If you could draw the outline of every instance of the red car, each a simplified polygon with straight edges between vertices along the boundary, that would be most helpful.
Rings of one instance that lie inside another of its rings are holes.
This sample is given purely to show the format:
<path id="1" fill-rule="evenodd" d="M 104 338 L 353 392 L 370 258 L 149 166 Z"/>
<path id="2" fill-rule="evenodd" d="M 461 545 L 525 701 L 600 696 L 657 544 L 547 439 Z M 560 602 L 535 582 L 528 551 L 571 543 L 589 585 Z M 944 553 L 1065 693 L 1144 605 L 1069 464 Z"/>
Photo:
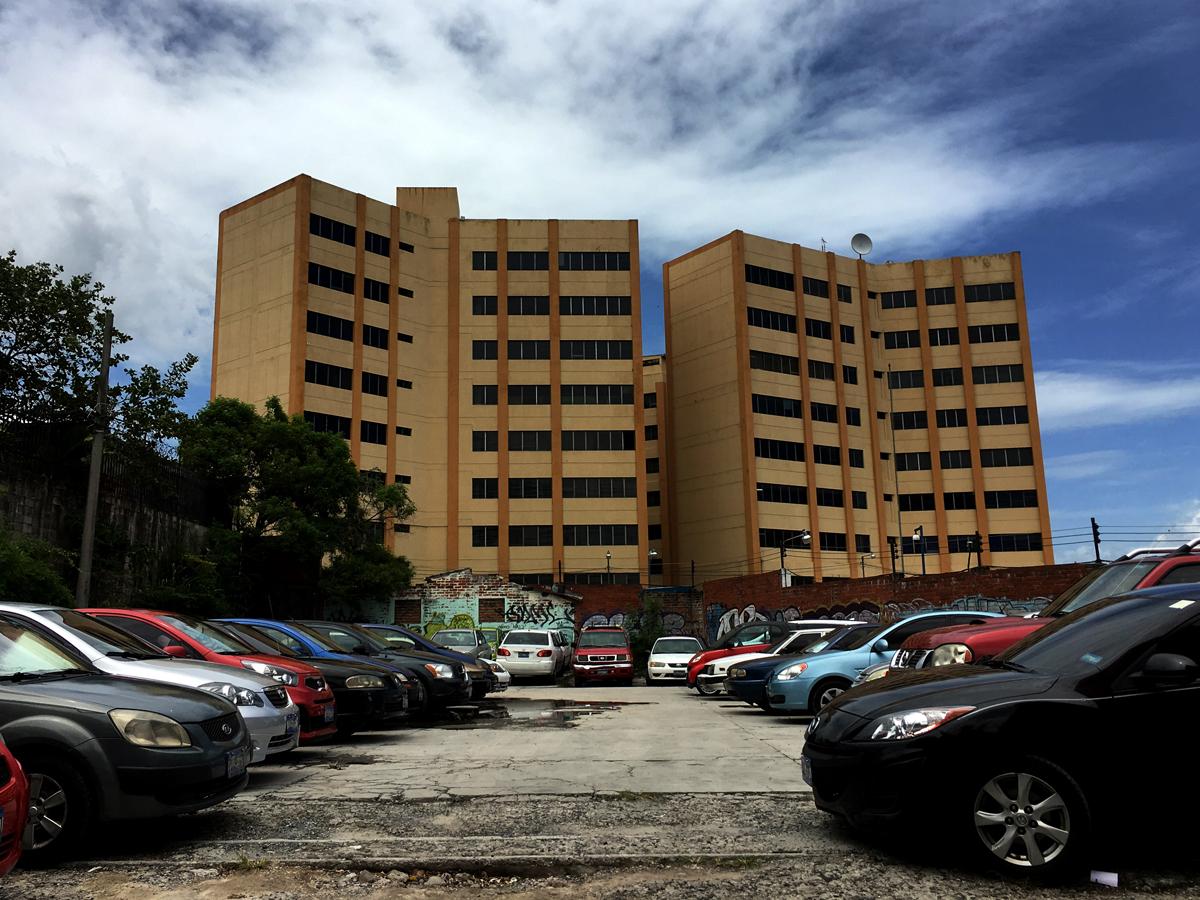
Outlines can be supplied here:
<path id="1" fill-rule="evenodd" d="M 21 857 L 22 839 L 30 804 L 28 782 L 21 766 L 0 738 L 0 877 L 11 871 Z"/>
<path id="2" fill-rule="evenodd" d="M 110 608 L 88 608 L 81 611 L 132 634 L 172 656 L 243 668 L 279 681 L 300 711 L 300 743 L 309 743 L 329 737 L 337 733 L 335 701 L 333 693 L 318 669 L 302 661 L 259 653 L 225 631 L 214 628 L 202 620 L 183 614 L 159 611 Z"/>
<path id="3" fill-rule="evenodd" d="M 695 688 L 699 674 L 707 664 L 717 659 L 736 654 L 759 652 L 766 649 L 802 622 L 753 621 L 745 624 L 728 633 L 711 648 L 694 655 L 688 663 L 687 683 L 690 688 Z"/>
<path id="4" fill-rule="evenodd" d="M 894 669 L 928 668 L 957 663 L 969 663 L 994 656 L 1051 622 L 1055 618 L 1105 598 L 1142 587 L 1200 582 L 1200 539 L 1173 550 L 1150 548 L 1139 549 L 1089 573 L 1058 596 L 1034 617 L 1007 617 L 990 619 L 986 624 L 947 627 L 915 634 L 903 643 L 890 665 Z"/>
<path id="5" fill-rule="evenodd" d="M 618 682 L 628 686 L 633 684 L 633 665 L 628 634 L 623 628 L 611 626 L 584 627 L 578 635 L 574 661 L 574 679 L 576 686 L 598 682 Z"/>

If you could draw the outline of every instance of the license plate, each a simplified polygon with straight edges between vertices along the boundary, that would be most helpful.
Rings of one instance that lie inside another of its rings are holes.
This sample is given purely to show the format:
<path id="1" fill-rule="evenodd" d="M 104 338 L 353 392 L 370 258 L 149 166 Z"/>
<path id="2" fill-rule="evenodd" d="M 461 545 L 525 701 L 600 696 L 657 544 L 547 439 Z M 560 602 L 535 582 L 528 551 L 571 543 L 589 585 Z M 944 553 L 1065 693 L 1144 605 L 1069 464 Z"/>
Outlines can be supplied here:
<path id="1" fill-rule="evenodd" d="M 521 658 L 527 658 L 530 656 L 530 652 L 523 652 L 519 651 L 518 653 L 518 657 Z"/>
<path id="2" fill-rule="evenodd" d="M 298 733 L 299 729 L 299 717 L 298 713 L 289 713 L 286 718 L 286 724 L 285 733 L 288 735 L 292 735 Z"/>
<path id="3" fill-rule="evenodd" d="M 226 777 L 230 779 L 240 776 L 245 773 L 247 767 L 249 754 L 245 747 L 227 751 L 226 756 Z"/>
<path id="4" fill-rule="evenodd" d="M 802 755 L 801 761 L 802 779 L 811 787 L 813 784 L 812 770 L 811 761 L 809 757 Z"/>
<path id="5" fill-rule="evenodd" d="M 335 721 L 336 711 L 335 705 L 326 705 L 324 708 L 324 722 L 329 723 Z"/>
<path id="6" fill-rule="evenodd" d="M 605 675 L 610 673 L 610 669 L 606 667 L 602 668 L 595 669 L 595 674 L 600 675 Z"/>

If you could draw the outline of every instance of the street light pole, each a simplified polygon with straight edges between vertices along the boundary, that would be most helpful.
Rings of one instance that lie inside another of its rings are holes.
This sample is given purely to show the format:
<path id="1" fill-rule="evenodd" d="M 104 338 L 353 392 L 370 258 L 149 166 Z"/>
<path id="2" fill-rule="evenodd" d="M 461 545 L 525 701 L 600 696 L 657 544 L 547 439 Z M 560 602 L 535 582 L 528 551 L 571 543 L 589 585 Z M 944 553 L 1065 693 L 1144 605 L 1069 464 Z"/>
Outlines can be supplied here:
<path id="1" fill-rule="evenodd" d="M 865 556 L 860 556 L 860 565 L 862 576 L 865 580 L 865 564 L 867 559 L 872 559 L 876 558 L 876 554 L 872 553 Z"/>
<path id="2" fill-rule="evenodd" d="M 98 382 L 90 465 L 85 507 L 78 576 L 75 599 L 77 608 L 89 606 L 94 546 L 104 439 L 108 426 L 108 384 L 113 324 L 113 315 L 110 309 L 104 314 L 102 352 Z"/>
<path id="3" fill-rule="evenodd" d="M 918 545 L 921 558 L 921 572 L 924 577 L 926 570 L 925 551 L 923 535 L 923 525 L 917 525 L 913 534 L 913 542 Z"/>
<path id="4" fill-rule="evenodd" d="M 783 539 L 780 544 L 780 571 L 781 587 L 785 587 L 789 586 L 787 583 L 786 554 L 786 546 L 793 541 L 799 541 L 802 548 L 811 548 L 811 532 L 806 529 L 802 529 L 795 537 Z"/>
<path id="5" fill-rule="evenodd" d="M 612 584 L 611 573 L 611 563 L 612 555 L 611 551 L 606 551 L 606 571 L 607 577 L 606 579 L 608 583 Z"/>

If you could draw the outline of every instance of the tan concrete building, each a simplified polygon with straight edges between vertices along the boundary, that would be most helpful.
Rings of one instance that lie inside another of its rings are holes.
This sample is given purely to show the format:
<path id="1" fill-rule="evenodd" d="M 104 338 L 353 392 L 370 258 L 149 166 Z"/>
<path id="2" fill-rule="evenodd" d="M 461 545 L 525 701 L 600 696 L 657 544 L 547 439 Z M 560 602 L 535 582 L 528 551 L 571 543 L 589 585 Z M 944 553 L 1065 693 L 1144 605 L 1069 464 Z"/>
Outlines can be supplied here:
<path id="1" fill-rule="evenodd" d="M 983 564 L 1030 565 L 1053 561 L 1023 285 L 1019 253 L 876 265 L 736 231 L 664 265 L 667 414 L 663 518 L 669 581 L 684 581 L 692 559 L 702 580 L 780 568 L 783 547 L 787 571 L 816 580 L 876 575 L 893 570 L 891 546 L 898 536 L 896 568 L 911 573 L 932 572 L 966 568 L 977 532 Z"/>
<path id="2" fill-rule="evenodd" d="M 647 571 L 648 585 L 664 585 L 667 543 L 664 528 L 669 516 L 670 498 L 666 488 L 668 476 L 666 465 L 667 404 L 665 355 L 646 355 L 641 362 L 646 452 L 646 475 L 649 555 Z"/>
<path id="3" fill-rule="evenodd" d="M 211 392 L 260 404 L 276 395 L 291 414 L 303 414 L 317 429 L 343 434 L 359 467 L 406 484 L 419 511 L 387 541 L 411 560 L 420 576 L 466 567 L 530 582 L 640 581 L 648 564 L 646 448 L 642 383 L 637 221 L 461 219 L 455 188 L 398 188 L 392 205 L 301 175 L 221 213 Z"/>

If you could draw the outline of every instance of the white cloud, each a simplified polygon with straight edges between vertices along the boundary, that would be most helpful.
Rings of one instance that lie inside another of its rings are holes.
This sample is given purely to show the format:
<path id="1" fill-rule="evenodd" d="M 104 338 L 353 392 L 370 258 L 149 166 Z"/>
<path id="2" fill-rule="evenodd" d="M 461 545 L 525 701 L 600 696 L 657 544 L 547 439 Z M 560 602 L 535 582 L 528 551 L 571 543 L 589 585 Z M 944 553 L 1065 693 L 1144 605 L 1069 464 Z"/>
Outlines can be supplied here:
<path id="1" fill-rule="evenodd" d="M 1045 463 L 1046 477 L 1051 480 L 1068 480 L 1091 479 L 1121 470 L 1127 462 L 1129 454 L 1123 450 L 1104 449 L 1100 450 L 1087 451 L 1046 458 Z"/>
<path id="2" fill-rule="evenodd" d="M 403 4 L 366 0 L 352 5 L 227 0 L 210 4 L 17 0 L 0 8 L 0 95 L 7 125 L 0 137 L 0 246 L 98 275 L 118 297 L 119 326 L 138 337 L 138 360 L 158 362 L 209 347 L 217 214 L 225 207 L 300 172 L 387 200 L 397 184 L 456 184 L 467 216 L 641 218 L 645 267 L 736 227 L 811 244 L 827 235 L 836 250 L 853 231 L 871 230 L 882 258 L 939 249 L 981 221 L 1093 200 L 1144 178 L 1164 155 L 1133 144 L 1077 143 L 1038 136 L 1031 113 L 1064 107 L 1082 79 L 1072 63 L 1037 76 L 1016 74 L 1010 60 L 1078 15 L 1065 6 L 1029 0 L 992 11 L 975 5 L 844 2 L 754 6 L 731 2 Z M 1053 371 L 1041 377 L 1052 428 L 1079 414 L 1055 397 L 1085 397 L 1094 386 Z M 1116 59 L 1092 50 L 1090 65 L 1120 65 Z"/>
<path id="3" fill-rule="evenodd" d="M 1077 429 L 1111 426 L 1127 426 L 1133 423 L 1169 418 L 1200 409 L 1200 375 L 1193 366 L 1177 367 L 1175 377 L 1140 375 L 1134 368 L 1123 372 L 1118 364 L 1092 362 L 1077 369 L 1049 369 L 1035 372 L 1039 419 L 1042 432 L 1047 433 Z"/>

